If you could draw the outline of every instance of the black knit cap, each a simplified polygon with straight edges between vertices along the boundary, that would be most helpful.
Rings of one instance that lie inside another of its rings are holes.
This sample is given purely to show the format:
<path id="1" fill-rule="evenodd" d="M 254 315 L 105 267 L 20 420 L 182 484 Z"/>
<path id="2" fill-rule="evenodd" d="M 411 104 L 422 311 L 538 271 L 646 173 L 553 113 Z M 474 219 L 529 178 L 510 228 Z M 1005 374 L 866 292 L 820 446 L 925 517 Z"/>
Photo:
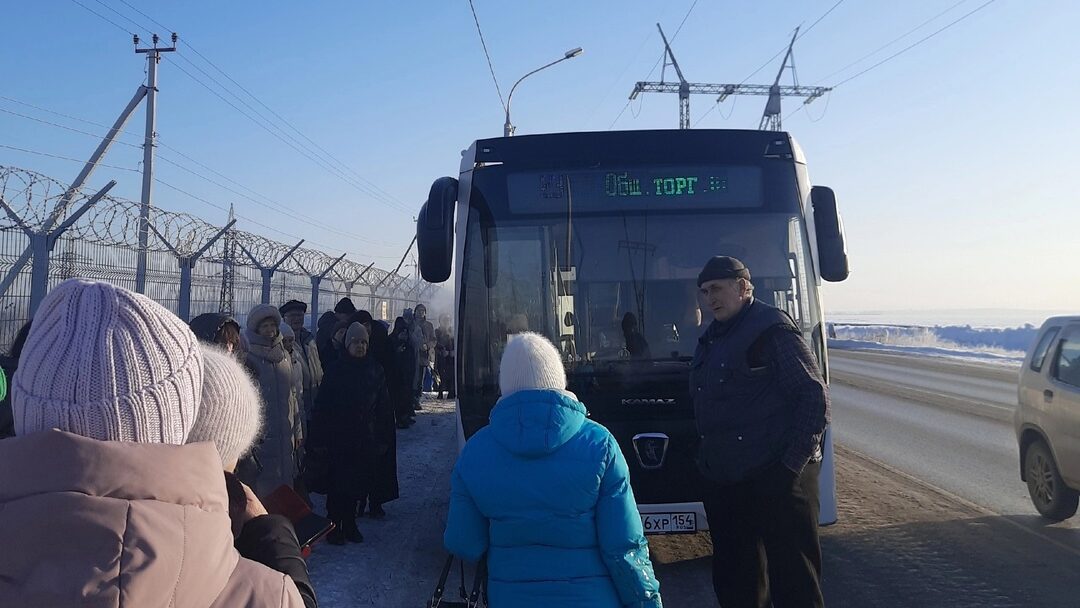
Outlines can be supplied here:
<path id="1" fill-rule="evenodd" d="M 291 311 L 299 311 L 306 314 L 308 307 L 306 303 L 296 300 L 291 300 L 279 307 L 279 312 L 283 315 Z"/>
<path id="2" fill-rule="evenodd" d="M 699 274 L 697 282 L 698 288 L 708 281 L 726 279 L 742 278 L 750 280 L 751 276 L 747 267 L 738 259 L 728 256 L 714 256 L 707 262 L 702 270 Z"/>
<path id="3" fill-rule="evenodd" d="M 347 314 L 351 315 L 357 312 L 357 310 L 350 298 L 344 296 L 337 304 L 334 309 L 334 313 Z"/>

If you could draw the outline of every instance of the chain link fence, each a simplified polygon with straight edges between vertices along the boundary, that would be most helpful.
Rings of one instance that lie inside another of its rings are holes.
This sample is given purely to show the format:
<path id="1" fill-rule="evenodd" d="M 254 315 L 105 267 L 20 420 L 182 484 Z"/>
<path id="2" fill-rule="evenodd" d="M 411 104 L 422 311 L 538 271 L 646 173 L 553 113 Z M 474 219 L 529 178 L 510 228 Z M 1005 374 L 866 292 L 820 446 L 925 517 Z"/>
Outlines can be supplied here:
<path id="1" fill-rule="evenodd" d="M 351 297 L 358 309 L 368 309 L 376 319 L 392 320 L 406 308 L 430 297 L 436 285 L 296 244 L 286 244 L 230 226 L 215 226 L 196 217 L 155 208 L 151 210 L 147 237 L 145 275 L 138 276 L 140 203 L 108 195 L 110 185 L 98 192 L 86 187 L 73 192 L 61 182 L 27 169 L 0 165 L 0 321 L 0 348 L 6 349 L 21 326 L 30 319 L 44 294 L 59 282 L 76 277 L 104 280 L 134 291 L 141 278 L 146 294 L 186 320 L 205 312 L 225 312 L 242 321 L 254 306 L 261 303 L 279 305 L 293 298 L 309 304 L 308 326 L 314 326 L 317 315 L 332 309 L 341 297 Z"/>

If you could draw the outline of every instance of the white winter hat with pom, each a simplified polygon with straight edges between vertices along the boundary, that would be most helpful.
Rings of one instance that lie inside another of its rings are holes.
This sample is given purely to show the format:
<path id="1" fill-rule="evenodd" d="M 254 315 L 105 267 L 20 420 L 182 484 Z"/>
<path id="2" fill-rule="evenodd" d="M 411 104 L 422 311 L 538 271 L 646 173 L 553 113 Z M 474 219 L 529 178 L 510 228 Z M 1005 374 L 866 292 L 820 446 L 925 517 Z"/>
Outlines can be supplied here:
<path id="1" fill-rule="evenodd" d="M 231 467 L 250 450 L 259 434 L 262 423 L 262 405 L 259 391 L 240 363 L 235 357 L 212 345 L 201 344 L 204 370 L 201 407 L 187 439 L 188 443 L 207 441 L 214 443 L 225 467 Z"/>
<path id="2" fill-rule="evenodd" d="M 503 398 L 520 390 L 543 389 L 565 390 L 567 381 L 560 353 L 552 343 L 542 335 L 530 331 L 511 336 L 502 357 L 499 381 Z"/>

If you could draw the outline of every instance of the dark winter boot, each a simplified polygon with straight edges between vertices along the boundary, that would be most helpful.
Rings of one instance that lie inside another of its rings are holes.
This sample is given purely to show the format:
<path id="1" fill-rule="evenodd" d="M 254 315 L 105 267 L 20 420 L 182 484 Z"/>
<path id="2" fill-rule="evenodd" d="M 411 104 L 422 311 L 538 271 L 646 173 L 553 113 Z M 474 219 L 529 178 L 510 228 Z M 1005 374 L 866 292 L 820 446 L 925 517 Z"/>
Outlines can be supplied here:
<path id="1" fill-rule="evenodd" d="M 346 538 L 341 521 L 333 521 L 334 529 L 327 535 L 326 539 L 328 544 L 340 546 L 346 544 Z"/>
<path id="2" fill-rule="evenodd" d="M 386 517 L 386 513 L 381 504 L 377 503 L 372 503 L 368 511 L 369 517 L 375 519 L 382 519 Z"/>
<path id="3" fill-rule="evenodd" d="M 354 543 L 359 543 L 363 542 L 364 538 L 358 528 L 354 519 L 347 519 L 343 521 L 343 531 L 345 540 Z"/>

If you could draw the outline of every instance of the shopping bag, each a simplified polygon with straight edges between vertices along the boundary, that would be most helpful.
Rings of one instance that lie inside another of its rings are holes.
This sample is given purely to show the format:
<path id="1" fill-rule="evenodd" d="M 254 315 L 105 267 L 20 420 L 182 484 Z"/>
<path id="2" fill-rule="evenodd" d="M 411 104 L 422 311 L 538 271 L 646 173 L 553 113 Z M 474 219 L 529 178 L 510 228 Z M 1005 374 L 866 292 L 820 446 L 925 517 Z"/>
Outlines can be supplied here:
<path id="1" fill-rule="evenodd" d="M 281 485 L 269 495 L 261 500 L 268 513 L 282 515 L 288 518 L 292 524 L 302 551 L 306 555 L 310 553 L 311 546 L 328 534 L 334 527 L 330 520 L 314 513 L 298 494 L 290 487 L 286 485 Z"/>
<path id="2" fill-rule="evenodd" d="M 486 571 L 486 559 L 483 558 L 477 563 L 471 590 L 467 592 L 464 562 L 458 559 L 459 580 L 458 599 L 446 599 L 445 593 L 449 577 L 456 559 L 452 554 L 447 557 L 436 588 L 426 608 L 487 608 Z"/>

